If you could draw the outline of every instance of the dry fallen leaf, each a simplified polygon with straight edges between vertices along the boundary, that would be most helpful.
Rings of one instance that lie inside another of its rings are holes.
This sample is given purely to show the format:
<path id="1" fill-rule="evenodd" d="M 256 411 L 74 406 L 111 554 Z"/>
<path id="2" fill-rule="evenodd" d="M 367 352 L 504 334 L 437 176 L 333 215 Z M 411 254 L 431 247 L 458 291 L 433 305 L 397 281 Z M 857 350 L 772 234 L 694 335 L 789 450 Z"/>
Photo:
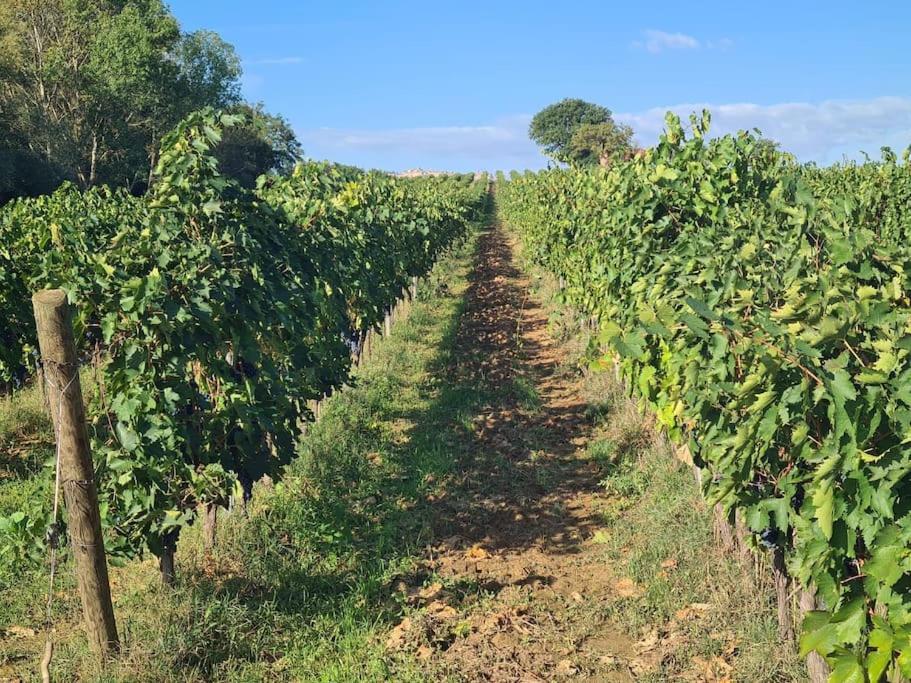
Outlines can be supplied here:
<path id="1" fill-rule="evenodd" d="M 419 590 L 418 597 L 424 600 L 431 600 L 439 596 L 443 590 L 443 584 L 436 582 Z"/>
<path id="2" fill-rule="evenodd" d="M 489 557 L 489 553 L 482 547 L 480 545 L 476 544 L 469 549 L 466 553 L 466 556 L 471 559 L 485 559 Z"/>
<path id="3" fill-rule="evenodd" d="M 613 587 L 615 592 L 621 597 L 627 598 L 641 596 L 641 590 L 637 584 L 630 578 L 621 578 L 614 583 Z"/>
<path id="4" fill-rule="evenodd" d="M 731 679 L 728 674 L 733 670 L 732 666 L 722 658 L 715 656 L 708 659 L 696 656 L 692 660 L 694 667 L 694 671 L 690 672 L 690 676 L 691 680 L 703 681 L 707 683 L 730 683 Z"/>
<path id="5" fill-rule="evenodd" d="M 439 600 L 435 600 L 427 605 L 426 609 L 428 614 L 430 614 L 439 619 L 448 619 L 456 617 L 458 614 L 457 610 L 451 606 Z"/>
<path id="6" fill-rule="evenodd" d="M 570 659 L 561 659 L 556 666 L 556 672 L 561 675 L 566 676 L 571 676 L 576 674 L 579 670 Z"/>
<path id="7" fill-rule="evenodd" d="M 696 617 L 710 610 L 712 606 L 708 603 L 692 603 L 689 605 L 674 612 L 676 621 L 685 621 Z"/>
<path id="8" fill-rule="evenodd" d="M 391 631 L 386 642 L 386 648 L 392 650 L 400 649 L 405 644 L 407 632 L 412 628 L 412 622 L 410 618 L 406 617 L 396 626 Z"/>

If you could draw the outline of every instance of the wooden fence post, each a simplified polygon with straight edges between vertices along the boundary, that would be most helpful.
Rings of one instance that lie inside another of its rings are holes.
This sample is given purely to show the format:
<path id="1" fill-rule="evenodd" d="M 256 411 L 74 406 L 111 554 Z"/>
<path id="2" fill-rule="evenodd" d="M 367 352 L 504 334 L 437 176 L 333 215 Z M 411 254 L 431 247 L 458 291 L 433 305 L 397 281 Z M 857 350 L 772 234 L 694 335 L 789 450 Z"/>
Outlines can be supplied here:
<path id="1" fill-rule="evenodd" d="M 218 505 L 217 503 L 210 501 L 203 505 L 202 515 L 204 518 L 203 535 L 204 541 L 204 549 L 207 554 L 211 553 L 215 546 L 217 533 Z"/>
<path id="2" fill-rule="evenodd" d="M 783 549 L 777 546 L 772 550 L 772 566 L 777 603 L 778 635 L 782 642 L 788 643 L 794 641 L 793 620 L 790 601 L 790 590 L 791 584 L 785 566 Z"/>
<path id="3" fill-rule="evenodd" d="M 806 658 L 806 662 L 809 679 L 812 683 L 825 683 L 828 679 L 830 671 L 825 661 L 822 656 L 815 652 L 811 652 Z M 804 589 L 800 591 L 799 602 L 801 617 L 809 611 L 815 610 L 819 608 L 814 592 L 810 590 Z"/>
<path id="4" fill-rule="evenodd" d="M 86 632 L 93 651 L 103 659 L 120 647 L 112 604 L 93 467 L 89 445 L 70 311 L 65 292 L 59 289 L 40 291 L 33 296 L 33 306 L 50 410 L 55 429 L 60 463 L 60 474 L 68 520 L 69 537 L 75 561 L 78 590 L 82 601 Z"/>

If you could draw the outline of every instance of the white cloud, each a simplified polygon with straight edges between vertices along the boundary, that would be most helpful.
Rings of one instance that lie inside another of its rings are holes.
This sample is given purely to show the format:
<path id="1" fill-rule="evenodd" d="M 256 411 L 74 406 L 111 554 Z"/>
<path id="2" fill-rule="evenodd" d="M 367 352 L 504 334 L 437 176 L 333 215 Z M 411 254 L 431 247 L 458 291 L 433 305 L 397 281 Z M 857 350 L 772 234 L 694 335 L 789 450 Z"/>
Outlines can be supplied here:
<path id="1" fill-rule="evenodd" d="M 689 35 L 677 32 L 673 33 L 656 30 L 646 30 L 644 33 L 644 40 L 634 42 L 633 46 L 637 48 L 644 49 L 651 53 L 656 54 L 668 49 L 698 49 L 701 45 L 699 40 Z"/>
<path id="2" fill-rule="evenodd" d="M 704 41 L 700 40 L 695 37 L 679 32 L 668 32 L 657 30 L 645 30 L 643 34 L 643 39 L 634 41 L 631 46 L 638 49 L 643 49 L 654 55 L 669 50 L 696 50 L 704 48 L 711 50 L 727 50 L 733 47 L 734 43 L 732 39 L 725 37 L 719 39 Z"/>
<path id="3" fill-rule="evenodd" d="M 422 127 L 389 129 L 344 129 L 328 128 L 297 130 L 298 136 L 309 156 L 328 158 L 364 166 L 378 165 L 393 170 L 420 166 L 451 170 L 474 170 L 504 168 L 538 168 L 546 165 L 546 159 L 541 156 L 527 134 L 531 115 L 518 115 L 499 119 L 487 125 Z"/>
<path id="4" fill-rule="evenodd" d="M 899 150 L 911 144 L 911 97 L 882 97 L 867 100 L 762 105 L 751 103 L 717 104 L 680 104 L 637 112 L 615 114 L 616 119 L 633 127 L 639 145 L 654 145 L 663 129 L 665 113 L 670 110 L 679 115 L 687 126 L 689 113 L 707 108 L 712 112 L 711 134 L 718 135 L 756 128 L 802 160 L 830 164 L 846 155 L 856 159 L 863 150 L 877 157 L 880 145 L 889 145 Z M 544 167 L 547 162 L 526 135 L 531 115 L 519 115 L 500 119 L 486 125 L 400 128 L 396 129 L 342 129 L 326 128 L 298 130 L 298 135 L 308 155 L 363 166 L 400 170 L 418 166 L 443 170 L 518 169 Z"/>
<path id="5" fill-rule="evenodd" d="M 725 37 L 720 39 L 706 42 L 706 46 L 710 49 L 715 49 L 724 51 L 729 49 L 734 46 L 734 40 Z"/>
<path id="6" fill-rule="evenodd" d="M 286 57 L 272 57 L 249 60 L 244 60 L 244 65 L 251 66 L 263 66 L 292 65 L 304 63 L 304 58 L 297 56 L 290 56 Z"/>
<path id="7" fill-rule="evenodd" d="M 904 149 L 911 141 L 911 97 L 880 97 L 869 100 L 834 100 L 817 103 L 800 102 L 763 105 L 748 103 L 719 104 L 684 104 L 653 108 L 644 112 L 619 114 L 615 118 L 633 127 L 641 144 L 654 145 L 663 129 L 665 113 L 670 110 L 679 115 L 686 123 L 689 113 L 707 108 L 712 114 L 711 134 L 716 135 L 757 128 L 766 136 L 780 142 L 783 149 L 793 153 L 803 160 L 831 163 L 846 155 L 855 159 L 863 150 L 876 156 L 882 144 Z"/>

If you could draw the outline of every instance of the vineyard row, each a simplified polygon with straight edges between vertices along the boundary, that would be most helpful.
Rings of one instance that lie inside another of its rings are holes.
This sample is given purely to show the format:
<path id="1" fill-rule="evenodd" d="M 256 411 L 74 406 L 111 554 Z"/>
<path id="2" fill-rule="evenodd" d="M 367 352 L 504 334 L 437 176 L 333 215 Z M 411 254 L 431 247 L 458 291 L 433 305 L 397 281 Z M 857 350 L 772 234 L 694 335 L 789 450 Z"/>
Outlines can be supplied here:
<path id="1" fill-rule="evenodd" d="M 353 356 L 416 277 L 426 275 L 440 255 L 486 214 L 488 200 L 487 179 L 468 176 L 404 179 L 319 163 L 300 164 L 288 177 L 263 176 L 251 192 L 221 176 L 213 152 L 226 127 L 239 123 L 237 117 L 206 110 L 190 116 L 164 139 L 153 190 L 141 198 L 103 188 L 81 192 L 66 186 L 50 196 L 14 201 L 0 212 L 0 382 L 13 388 L 35 374 L 35 327 L 30 300 L 33 290 L 63 288 L 73 306 L 77 346 L 98 379 L 89 424 L 107 553 L 116 559 L 149 550 L 160 557 L 171 558 L 181 529 L 192 522 L 199 506 L 225 505 L 234 492 L 248 496 L 254 481 L 266 475 L 277 477 L 293 455 L 303 426 L 312 416 L 308 406 L 348 382 Z M 50 501 L 40 500 L 0 521 L 0 560 L 14 567 L 25 559 L 42 560 Z"/>
<path id="2" fill-rule="evenodd" d="M 608 169 L 543 171 L 499 179 L 498 201 L 506 221 L 522 234 L 531 257 L 562 279 L 567 303 L 599 322 L 599 364 L 611 366 L 616 358 L 627 384 L 680 445 L 689 445 L 708 501 L 745 520 L 757 546 L 780 552 L 793 579 L 815 590 L 822 608 L 805 616 L 801 653 L 817 652 L 828 660 L 834 681 L 879 681 L 885 676 L 911 675 L 911 276 L 911 168 L 886 149 L 882 161 L 822 168 L 802 166 L 767 142 L 747 133 L 708 139 L 709 116 L 693 117 L 690 136 L 672 115 L 658 146 Z"/>

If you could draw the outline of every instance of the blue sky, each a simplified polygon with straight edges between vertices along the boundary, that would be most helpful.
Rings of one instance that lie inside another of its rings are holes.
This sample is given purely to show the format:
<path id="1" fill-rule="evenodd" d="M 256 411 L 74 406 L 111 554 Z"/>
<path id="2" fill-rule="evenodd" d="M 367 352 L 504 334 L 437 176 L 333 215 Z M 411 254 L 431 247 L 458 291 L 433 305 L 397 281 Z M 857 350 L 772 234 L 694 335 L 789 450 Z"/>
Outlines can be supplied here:
<path id="1" fill-rule="evenodd" d="M 665 110 L 685 113 L 707 105 L 713 112 L 713 131 L 722 133 L 756 126 L 801 158 L 826 163 L 864 151 L 877 155 L 881 144 L 902 148 L 911 143 L 911 4 L 899 0 L 859 2 L 771 1 L 763 3 L 714 2 L 504 1 L 482 2 L 375 1 L 173 0 L 169 3 L 185 30 L 214 29 L 235 46 L 244 64 L 243 95 L 286 117 L 295 128 L 308 156 L 391 170 L 419 167 L 444 170 L 538 168 L 547 163 L 526 136 L 528 121 L 541 107 L 565 97 L 579 97 L 610 107 L 617 119 L 632 124 L 640 144 L 652 144 L 661 130 Z"/>

